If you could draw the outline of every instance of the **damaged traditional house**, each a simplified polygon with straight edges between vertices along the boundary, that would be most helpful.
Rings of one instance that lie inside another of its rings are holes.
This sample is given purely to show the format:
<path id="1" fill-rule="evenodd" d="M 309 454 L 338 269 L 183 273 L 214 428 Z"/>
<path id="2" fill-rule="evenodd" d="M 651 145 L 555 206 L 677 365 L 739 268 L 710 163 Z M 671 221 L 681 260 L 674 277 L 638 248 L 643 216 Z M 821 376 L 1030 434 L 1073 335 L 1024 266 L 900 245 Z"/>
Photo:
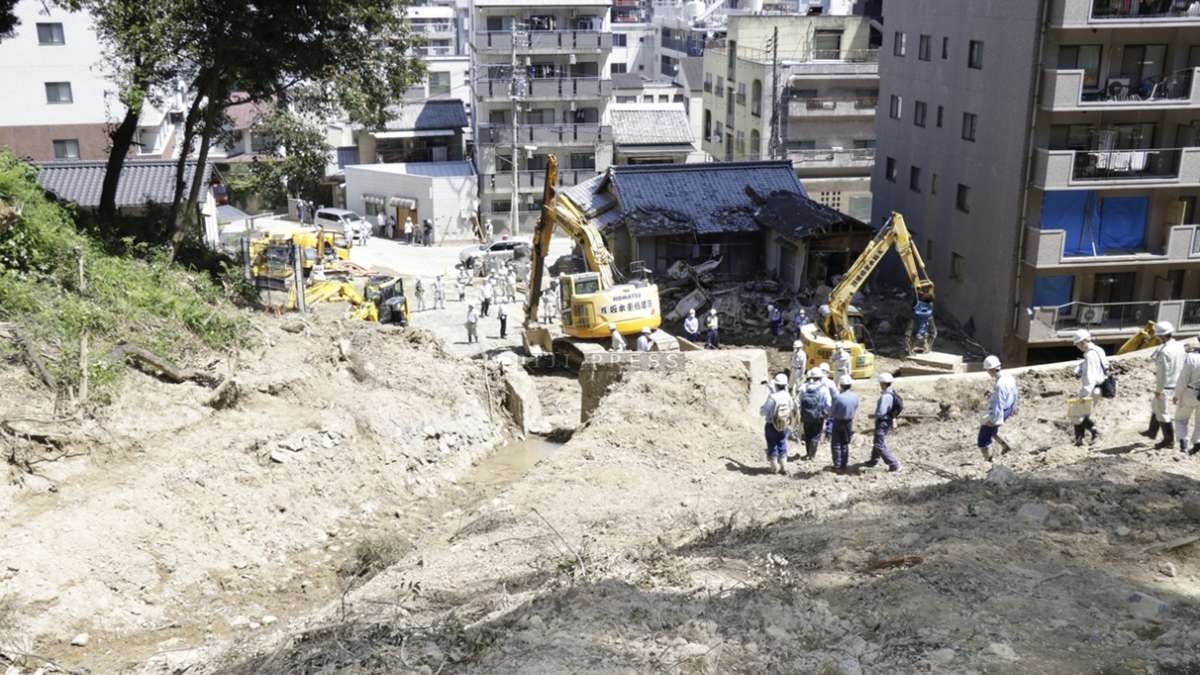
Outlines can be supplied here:
<path id="1" fill-rule="evenodd" d="M 789 161 L 762 161 L 754 162 L 613 166 L 604 174 L 561 192 L 601 229 L 618 269 L 627 274 L 637 261 L 655 275 L 663 275 L 680 260 L 692 265 L 720 260 L 710 271 L 716 281 L 736 281 L 767 277 L 778 279 L 785 288 L 816 287 L 844 270 L 874 235 L 870 226 L 808 198 Z"/>

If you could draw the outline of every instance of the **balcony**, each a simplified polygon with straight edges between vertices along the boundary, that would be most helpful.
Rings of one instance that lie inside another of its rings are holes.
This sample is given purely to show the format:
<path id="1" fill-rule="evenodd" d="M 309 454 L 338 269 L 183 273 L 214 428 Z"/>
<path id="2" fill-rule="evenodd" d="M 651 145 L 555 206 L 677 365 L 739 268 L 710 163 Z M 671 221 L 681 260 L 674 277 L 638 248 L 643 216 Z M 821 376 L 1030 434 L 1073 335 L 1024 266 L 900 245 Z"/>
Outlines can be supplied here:
<path id="1" fill-rule="evenodd" d="M 415 53 L 420 56 L 451 56 L 455 55 L 455 51 L 453 47 L 447 46 L 441 46 L 423 45 L 414 48 Z"/>
<path id="2" fill-rule="evenodd" d="M 1058 150 L 1038 149 L 1034 165 L 1033 185 L 1044 190 L 1073 189 L 1109 189 L 1168 186 L 1177 187 L 1200 186 L 1200 147 L 1170 149 L 1102 150 Z"/>
<path id="3" fill-rule="evenodd" d="M 1056 28 L 1112 28 L 1129 27 L 1133 28 L 1193 26 L 1200 24 L 1200 14 L 1189 10 L 1190 2 L 1181 4 L 1173 0 L 1163 0 L 1153 3 L 1125 0 L 1051 0 L 1049 24 Z"/>
<path id="4" fill-rule="evenodd" d="M 788 104 L 788 117 L 816 118 L 821 117 L 874 117 L 878 103 L 878 98 L 812 98 L 791 100 Z"/>
<path id="5" fill-rule="evenodd" d="M 788 147 L 787 152 L 787 159 L 791 161 L 797 171 L 801 170 L 860 169 L 868 171 L 874 166 L 875 156 L 875 148 L 866 148 L 845 150 L 839 149 L 798 149 Z"/>
<path id="6" fill-rule="evenodd" d="M 565 31 L 529 31 L 523 34 L 523 39 L 517 44 L 517 52 L 521 54 L 587 52 L 602 52 L 612 50 L 612 32 L 585 30 L 567 30 Z M 484 31 L 475 33 L 474 44 L 476 51 L 488 53 L 510 53 L 512 49 L 512 33 L 508 31 Z"/>
<path id="7" fill-rule="evenodd" d="M 526 100 L 600 99 L 609 97 L 612 90 L 612 80 L 592 77 L 534 78 L 525 80 L 528 86 L 522 98 Z M 478 80 L 476 84 L 476 95 L 486 99 L 508 99 L 510 95 L 510 78 Z"/>
<path id="8" fill-rule="evenodd" d="M 455 34 L 455 26 L 450 23 L 422 23 L 413 25 L 414 31 L 431 36 L 449 36 Z"/>
<path id="9" fill-rule="evenodd" d="M 1123 253 L 1115 255 L 1077 256 L 1066 256 L 1066 233 L 1062 230 L 1045 230 L 1027 227 L 1023 262 L 1028 266 L 1047 271 L 1067 271 L 1084 268 L 1091 269 L 1099 268 L 1171 264 L 1176 265 L 1189 262 L 1200 262 L 1200 225 L 1179 225 L 1171 228 L 1165 247 L 1159 252 L 1144 251 Z"/>
<path id="10" fill-rule="evenodd" d="M 1200 92 L 1196 86 L 1198 69 L 1185 69 L 1172 74 L 1143 95 L 1135 92 L 1130 92 L 1118 81 L 1100 91 L 1084 90 L 1084 70 L 1070 70 L 1044 69 L 1043 73 L 1041 108 L 1054 111 L 1102 111 L 1176 109 L 1200 107 Z"/>
<path id="11" fill-rule="evenodd" d="M 612 142 L 612 127 L 595 124 L 545 124 L 543 125 L 519 125 L 517 131 L 517 142 L 522 145 L 529 144 L 540 146 L 589 146 L 599 143 Z M 480 125 L 478 143 L 485 144 L 507 144 L 512 142 L 512 127 L 507 125 Z"/>
<path id="12" fill-rule="evenodd" d="M 1200 300 L 1165 300 L 1121 303 L 1094 303 L 1074 302 L 1059 306 L 1043 307 L 1031 307 L 1028 312 L 1023 312 L 1017 335 L 1028 344 L 1068 344 L 1074 331 L 1084 327 L 1100 340 L 1118 341 L 1127 338 L 1150 321 L 1168 321 L 1175 325 L 1178 333 L 1194 333 L 1200 330 Z"/>
<path id="13" fill-rule="evenodd" d="M 512 193 L 512 172 L 483 174 L 480 188 L 481 192 L 490 193 Z M 540 192 L 544 189 L 545 177 L 545 172 L 540 170 L 517 171 L 518 192 Z M 596 171 L 592 169 L 560 169 L 558 173 L 558 187 L 571 187 L 596 176 Z"/>

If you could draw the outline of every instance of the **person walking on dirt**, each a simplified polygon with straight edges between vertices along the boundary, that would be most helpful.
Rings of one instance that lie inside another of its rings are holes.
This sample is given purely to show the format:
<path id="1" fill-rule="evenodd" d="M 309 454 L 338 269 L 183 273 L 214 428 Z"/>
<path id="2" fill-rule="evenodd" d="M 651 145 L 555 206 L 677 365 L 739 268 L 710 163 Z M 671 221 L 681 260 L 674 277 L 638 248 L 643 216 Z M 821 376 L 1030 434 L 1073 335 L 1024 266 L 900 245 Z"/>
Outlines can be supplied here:
<path id="1" fill-rule="evenodd" d="M 835 350 L 831 357 L 833 374 L 840 379 L 843 376 L 851 376 L 851 358 L 849 353 L 845 348 L 843 344 L 839 342 L 836 346 Z"/>
<path id="2" fill-rule="evenodd" d="M 434 240 L 434 225 L 430 219 L 425 219 L 423 229 L 423 244 L 427 247 L 433 246 Z"/>
<path id="3" fill-rule="evenodd" d="M 494 232 L 495 234 L 494 226 L 490 218 L 488 218 L 485 223 L 485 228 L 484 232 L 485 236 L 485 243 L 489 243 L 494 241 Z"/>
<path id="4" fill-rule="evenodd" d="M 849 447 L 853 437 L 853 424 L 859 405 L 859 396 L 852 391 L 853 381 L 850 376 L 841 376 L 838 381 L 840 391 L 833 399 L 830 413 L 832 425 L 831 442 L 831 450 L 834 470 L 840 474 L 846 471 L 849 459 Z"/>
<path id="5" fill-rule="evenodd" d="M 711 349 L 719 349 L 719 320 L 716 308 L 711 308 L 705 322 L 705 326 L 707 331 L 706 348 Z"/>
<path id="6" fill-rule="evenodd" d="M 829 413 L 832 401 L 830 393 L 824 382 L 824 374 L 818 367 L 808 371 L 806 381 L 798 395 L 798 404 L 803 440 L 806 450 L 805 460 L 810 461 L 815 458 Z"/>
<path id="7" fill-rule="evenodd" d="M 417 302 L 417 311 L 423 311 L 426 309 L 425 304 L 425 290 L 422 282 L 419 278 L 416 282 L 414 291 Z"/>
<path id="8" fill-rule="evenodd" d="M 441 275 L 438 275 L 435 279 L 433 287 L 433 291 L 434 309 L 445 309 L 445 292 L 444 283 Z"/>
<path id="9" fill-rule="evenodd" d="M 994 382 L 977 438 L 977 446 L 986 461 L 992 461 L 991 445 L 994 439 L 998 439 L 1003 447 L 1007 445 L 998 435 L 1000 428 L 1008 418 L 1015 414 L 1018 397 L 1017 385 L 1013 377 L 1009 374 L 1001 372 L 1001 362 L 997 356 L 990 355 L 983 361 L 983 367 Z"/>
<path id="10" fill-rule="evenodd" d="M 699 341 L 699 321 L 695 313 L 695 309 L 689 309 L 688 314 L 683 323 L 683 328 L 686 339 L 694 343 Z"/>
<path id="11" fill-rule="evenodd" d="M 481 298 L 481 314 L 485 317 L 489 315 L 489 308 L 492 302 L 494 292 L 491 277 L 486 278 L 480 290 Z"/>
<path id="12" fill-rule="evenodd" d="M 880 387 L 880 395 L 878 399 L 874 416 L 875 420 L 871 459 L 863 465 L 867 467 L 876 467 L 881 458 L 887 466 L 889 472 L 898 472 L 902 468 L 887 444 L 887 436 L 893 427 L 895 418 L 901 411 L 902 404 L 899 396 L 892 389 L 894 379 L 892 374 L 884 372 L 877 377 Z"/>
<path id="13" fill-rule="evenodd" d="M 786 375 L 781 373 L 776 375 L 772 383 L 770 392 L 760 409 L 760 413 L 765 419 L 764 431 L 767 448 L 767 457 L 770 464 L 772 473 L 786 474 L 788 447 L 789 424 L 793 416 L 793 401 L 787 390 L 788 381 Z"/>
<path id="14" fill-rule="evenodd" d="M 641 333 L 636 342 L 636 351 L 641 352 L 650 352 L 653 345 L 650 335 L 651 336 L 652 330 L 648 327 L 643 327 Z"/>
<path id="15" fill-rule="evenodd" d="M 1177 380 L 1172 400 L 1176 406 L 1174 414 L 1174 431 L 1181 451 L 1188 451 L 1188 430 L 1190 418 L 1193 424 L 1189 455 L 1200 453 L 1200 352 L 1189 349 Z"/>
<path id="16" fill-rule="evenodd" d="M 807 372 L 807 354 L 802 341 L 796 340 L 793 344 L 793 351 L 789 376 L 789 389 L 794 395 L 802 385 Z"/>
<path id="17" fill-rule="evenodd" d="M 469 305 L 465 324 L 468 338 L 468 344 L 474 343 L 478 343 L 477 328 L 478 320 L 478 316 L 473 305 Z"/>
<path id="18" fill-rule="evenodd" d="M 782 312 L 772 304 L 767 305 L 767 313 L 770 326 L 770 330 L 773 338 L 778 338 L 781 332 L 782 320 Z"/>
<path id="19" fill-rule="evenodd" d="M 1083 355 L 1083 361 L 1076 367 L 1075 374 L 1080 380 L 1080 386 L 1076 396 L 1077 399 L 1091 399 L 1093 407 L 1100 397 L 1100 388 L 1107 377 L 1108 367 L 1108 360 L 1103 348 L 1095 344 L 1089 331 L 1081 328 L 1073 334 L 1073 343 Z M 1102 435 L 1089 412 L 1074 420 L 1075 446 L 1082 446 L 1085 432 L 1090 433 L 1091 437 L 1090 441 L 1094 445 Z"/>
<path id="20" fill-rule="evenodd" d="M 1173 398 L 1176 385 L 1187 355 L 1182 345 L 1173 338 L 1174 326 L 1165 320 L 1155 324 L 1154 333 L 1163 343 L 1152 352 L 1151 359 L 1155 365 L 1156 389 L 1152 401 L 1152 410 L 1148 429 L 1141 434 L 1154 441 L 1160 429 L 1164 439 L 1155 445 L 1155 449 L 1169 449 L 1176 443 L 1172 419 L 1168 414 L 1168 401 Z"/>
<path id="21" fill-rule="evenodd" d="M 517 285 L 517 275 L 510 262 L 508 268 L 506 282 L 507 289 L 509 298 L 509 302 L 516 303 Z"/>
<path id="22" fill-rule="evenodd" d="M 608 326 L 611 338 L 611 344 L 610 349 L 614 352 L 623 352 L 627 350 L 627 346 L 625 340 L 618 330 L 617 325 L 611 322 Z"/>
<path id="23" fill-rule="evenodd" d="M 505 339 L 507 335 L 506 331 L 507 327 L 507 315 L 503 307 L 499 307 L 497 317 L 499 322 L 500 336 L 501 339 Z"/>
<path id="24" fill-rule="evenodd" d="M 541 307 L 543 318 L 543 323 L 550 324 L 554 323 L 557 316 L 558 294 L 558 286 L 557 281 L 552 281 L 549 287 L 544 294 Z"/>

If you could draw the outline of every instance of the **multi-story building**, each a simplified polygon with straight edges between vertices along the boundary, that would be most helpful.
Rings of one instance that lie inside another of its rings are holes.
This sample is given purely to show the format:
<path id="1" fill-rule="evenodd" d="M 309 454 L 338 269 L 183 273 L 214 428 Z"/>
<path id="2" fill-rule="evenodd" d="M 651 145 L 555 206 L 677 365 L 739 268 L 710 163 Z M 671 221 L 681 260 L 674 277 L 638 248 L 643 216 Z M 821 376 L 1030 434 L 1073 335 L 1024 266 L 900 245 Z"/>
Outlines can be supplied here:
<path id="1" fill-rule="evenodd" d="M 1185 9 L 1191 3 L 1105 0 L 1007 0 L 1002 6 L 986 0 L 912 0 L 902 13 L 889 14 L 881 70 L 881 110 L 877 118 L 878 160 L 873 177 L 875 222 L 894 210 L 904 214 L 923 250 L 938 291 L 940 311 L 953 315 L 975 338 L 1010 361 L 1037 360 L 1071 344 L 1071 331 L 1086 327 L 1103 342 L 1116 343 L 1150 320 L 1170 320 L 1188 334 L 1200 330 L 1200 242 L 1196 206 L 1200 190 L 1200 18 Z"/>
<path id="2" fill-rule="evenodd" d="M 609 70 L 614 75 L 629 73 L 652 79 L 657 76 L 658 70 L 656 43 L 657 30 L 652 23 L 639 22 L 612 23 L 612 37 L 613 47 L 610 56 Z"/>
<path id="3" fill-rule="evenodd" d="M 555 153 L 559 159 L 559 183 L 572 186 L 606 170 L 612 161 L 613 149 L 607 109 L 613 92 L 608 60 L 612 47 L 609 0 L 472 0 L 470 39 L 472 56 L 474 145 L 483 218 L 490 218 L 498 230 L 509 227 L 514 199 L 518 213 L 518 231 L 528 231 L 536 219 L 548 154 Z M 514 58 L 518 66 L 514 82 Z"/>
<path id="4" fill-rule="evenodd" d="M 778 158 L 790 159 L 809 194 L 816 200 L 865 221 L 871 216 L 870 179 L 875 157 L 874 117 L 878 95 L 878 49 L 872 46 L 870 21 L 861 15 L 790 15 L 728 12 L 725 38 L 711 41 L 704 53 L 703 149 L 717 160 L 738 161 Z M 771 48 L 777 30 L 779 46 Z"/>
<path id="5" fill-rule="evenodd" d="M 650 0 L 613 0 L 611 11 L 611 20 L 614 25 L 643 23 L 647 21 L 650 13 Z"/>
<path id="6" fill-rule="evenodd" d="M 406 92 L 405 100 L 422 100 L 431 98 L 458 99 L 470 102 L 471 96 L 469 69 L 470 61 L 465 44 L 467 35 L 465 11 L 457 9 L 453 2 L 430 2 L 425 4 L 411 6 L 406 9 L 407 17 L 414 33 L 422 37 L 425 43 L 415 48 L 414 53 L 425 61 L 427 75 L 424 80 Z"/>
<path id="7" fill-rule="evenodd" d="M 102 48 L 94 31 L 91 18 L 86 13 L 68 12 L 56 4 L 22 0 L 14 9 L 20 23 L 12 34 L 0 41 L 0 80 L 7 103 L 0 105 L 0 147 L 7 147 L 19 156 L 40 160 L 91 160 L 108 158 L 109 129 L 119 121 L 125 110 L 117 98 L 117 86 L 102 70 Z M 130 157 L 141 158 L 169 157 L 174 149 L 175 125 L 169 113 L 146 103 L 141 112 L 138 133 Z M 169 106 L 178 103 L 177 97 L 167 96 Z"/>

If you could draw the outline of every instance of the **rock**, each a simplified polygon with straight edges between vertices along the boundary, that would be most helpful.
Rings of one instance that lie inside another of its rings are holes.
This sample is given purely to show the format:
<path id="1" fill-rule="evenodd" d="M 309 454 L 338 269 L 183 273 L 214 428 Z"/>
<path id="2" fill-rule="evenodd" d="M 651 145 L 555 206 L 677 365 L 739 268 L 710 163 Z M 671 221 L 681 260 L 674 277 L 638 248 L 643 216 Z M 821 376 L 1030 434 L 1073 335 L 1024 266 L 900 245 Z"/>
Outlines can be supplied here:
<path id="1" fill-rule="evenodd" d="M 84 632 L 76 635 L 70 642 L 71 646 L 80 647 L 86 646 L 90 642 L 90 637 L 88 633 Z"/>
<path id="2" fill-rule="evenodd" d="M 990 643 L 986 650 L 987 653 L 999 658 L 1011 661 L 1019 658 L 1011 646 L 1004 643 Z"/>
<path id="3" fill-rule="evenodd" d="M 1032 502 L 1028 502 L 1020 507 L 1017 514 L 1018 519 L 1030 525 L 1042 526 L 1050 516 L 1050 509 L 1043 504 Z"/>
<path id="4" fill-rule="evenodd" d="M 1172 578 L 1177 577 L 1177 568 L 1173 563 L 1165 562 L 1159 566 L 1159 572 L 1165 576 Z"/>
<path id="5" fill-rule="evenodd" d="M 541 616 L 536 614 L 530 616 L 527 622 L 530 627 L 540 629 L 544 627 L 544 621 Z"/>
<path id="6" fill-rule="evenodd" d="M 943 666 L 948 665 L 956 659 L 956 652 L 950 648 L 944 648 L 932 652 L 927 655 L 927 658 L 931 664 Z"/>
<path id="7" fill-rule="evenodd" d="M 308 443 L 307 434 L 303 431 L 297 431 L 288 436 L 287 438 L 279 442 L 279 447 L 288 450 L 296 452 L 302 451 Z"/>
<path id="8" fill-rule="evenodd" d="M 850 655 L 856 657 L 860 657 L 866 652 L 868 644 L 866 640 L 856 635 L 851 635 L 841 641 L 840 648 Z"/>
<path id="9" fill-rule="evenodd" d="M 1128 608 L 1130 612 L 1134 617 L 1148 620 L 1157 621 L 1163 618 L 1169 612 L 1169 604 L 1147 594 L 1139 592 L 1134 592 L 1127 598 Z"/>
<path id="10" fill-rule="evenodd" d="M 862 675 L 862 668 L 859 660 L 855 657 L 846 655 L 839 658 L 837 665 L 837 671 L 838 675 Z"/>
<path id="11" fill-rule="evenodd" d="M 274 462 L 282 464 L 288 462 L 290 458 L 288 454 L 284 452 L 276 450 L 277 451 L 272 451 L 269 455 L 270 460 Z"/>
<path id="12" fill-rule="evenodd" d="M 902 546 L 911 547 L 920 541 L 920 535 L 914 532 L 908 532 L 901 537 L 900 542 Z"/>
<path id="13" fill-rule="evenodd" d="M 1005 485 L 1016 479 L 1016 475 L 1012 470 L 1005 466 L 1001 465 L 994 465 L 988 472 L 984 482 L 995 485 Z"/>
<path id="14" fill-rule="evenodd" d="M 1119 537 L 1127 537 L 1133 532 L 1130 528 L 1123 525 L 1116 527 L 1115 534 Z"/>
<path id="15" fill-rule="evenodd" d="M 437 430 L 431 425 L 428 425 L 423 428 L 423 433 L 426 438 L 435 438 L 438 434 Z"/>
<path id="16" fill-rule="evenodd" d="M 1193 495 L 1183 499 L 1182 505 L 1182 509 L 1185 515 L 1191 519 L 1200 522 L 1200 496 Z"/>
<path id="17" fill-rule="evenodd" d="M 232 628 L 242 628 L 247 627 L 250 623 L 249 618 L 244 616 L 239 616 L 229 621 L 229 626 Z"/>
<path id="18" fill-rule="evenodd" d="M 278 620 L 276 616 L 272 615 L 267 615 L 262 617 L 261 621 L 262 625 L 270 625 L 274 623 Z"/>

